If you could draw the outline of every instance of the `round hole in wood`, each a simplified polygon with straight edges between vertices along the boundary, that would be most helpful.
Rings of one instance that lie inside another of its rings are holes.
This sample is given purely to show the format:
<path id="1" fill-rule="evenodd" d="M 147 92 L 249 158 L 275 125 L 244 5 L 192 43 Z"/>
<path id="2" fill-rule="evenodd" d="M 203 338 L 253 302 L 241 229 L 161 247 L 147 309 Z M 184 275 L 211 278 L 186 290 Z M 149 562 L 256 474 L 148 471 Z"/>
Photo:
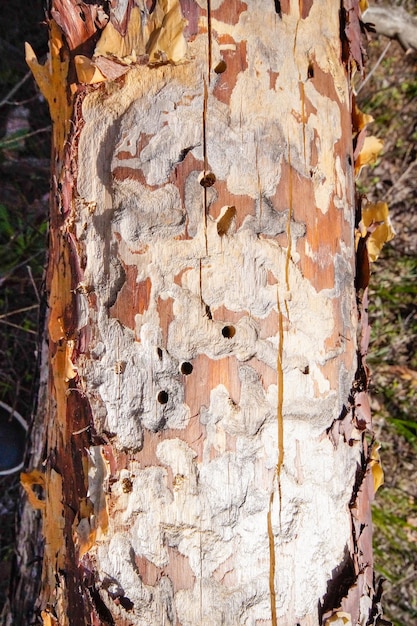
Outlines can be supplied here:
<path id="1" fill-rule="evenodd" d="M 236 330 L 234 326 L 228 325 L 229 326 L 224 326 L 222 329 L 222 333 L 223 337 L 228 338 L 233 338 L 236 332 Z"/>
<path id="2" fill-rule="evenodd" d="M 180 369 L 181 373 L 185 375 L 189 375 L 192 373 L 193 369 L 193 365 L 189 362 L 183 362 L 180 367 Z"/>
<path id="3" fill-rule="evenodd" d="M 222 59 L 223 60 L 220 60 L 214 68 L 214 72 L 217 74 L 220 74 L 225 72 L 227 68 L 227 66 L 226 62 Z"/>
<path id="4" fill-rule="evenodd" d="M 214 173 L 211 171 L 204 171 L 199 175 L 198 179 L 201 186 L 205 188 L 209 188 L 209 187 L 213 186 L 216 181 L 216 177 Z"/>
<path id="5" fill-rule="evenodd" d="M 164 390 L 163 390 L 158 393 L 157 399 L 160 404 L 166 404 L 168 401 L 168 397 L 169 399 L 168 393 Z"/>

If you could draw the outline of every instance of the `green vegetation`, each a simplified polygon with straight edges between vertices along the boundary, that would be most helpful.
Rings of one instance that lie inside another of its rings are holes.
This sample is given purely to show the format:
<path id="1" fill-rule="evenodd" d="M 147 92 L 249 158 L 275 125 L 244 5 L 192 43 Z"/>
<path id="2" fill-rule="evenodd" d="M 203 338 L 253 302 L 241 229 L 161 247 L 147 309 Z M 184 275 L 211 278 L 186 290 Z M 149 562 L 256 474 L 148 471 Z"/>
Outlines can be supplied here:
<path id="1" fill-rule="evenodd" d="M 417 621 L 417 413 L 417 274 L 417 150 L 414 142 L 417 136 L 416 96 L 417 92 L 417 55 L 405 55 L 398 45 L 392 42 L 389 53 L 360 93 L 359 106 L 374 117 L 375 121 L 370 127 L 370 132 L 385 140 L 383 156 L 373 168 L 363 172 L 360 181 L 360 191 L 372 201 L 387 201 L 397 236 L 384 249 L 381 255 L 372 267 L 369 300 L 371 339 L 367 362 L 371 370 L 371 393 L 374 427 L 377 439 L 381 442 L 380 454 L 385 475 L 385 483 L 376 495 L 373 513 L 374 529 L 374 551 L 376 572 L 385 578 L 383 604 L 386 615 L 397 626 L 413 626 Z M 374 40 L 369 47 L 368 71 L 371 71 L 387 42 Z"/>
<path id="2" fill-rule="evenodd" d="M 33 404 L 33 390 L 36 383 L 39 319 L 44 300 L 43 288 L 47 224 L 48 190 L 49 186 L 50 122 L 47 108 L 28 73 L 24 57 L 24 41 L 29 38 L 41 54 L 47 40 L 40 24 L 43 19 L 43 0 L 31 0 L 31 2 L 11 2 L 2 16 L 2 33 L 0 37 L 0 400 L 13 407 L 29 422 Z M 0 476 L 0 611 L 5 599 L 9 575 L 14 553 L 15 513 L 21 497 L 18 474 L 10 476 Z"/>

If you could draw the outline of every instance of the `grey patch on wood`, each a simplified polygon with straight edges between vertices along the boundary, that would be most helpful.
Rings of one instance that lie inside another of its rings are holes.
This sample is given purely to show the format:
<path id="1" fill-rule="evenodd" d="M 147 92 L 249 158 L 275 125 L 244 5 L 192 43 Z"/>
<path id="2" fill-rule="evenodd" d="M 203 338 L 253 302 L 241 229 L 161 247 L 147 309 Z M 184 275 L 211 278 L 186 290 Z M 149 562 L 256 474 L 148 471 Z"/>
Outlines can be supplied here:
<path id="1" fill-rule="evenodd" d="M 143 432 L 144 428 L 154 432 L 170 428 L 184 428 L 189 418 L 189 409 L 184 404 L 184 393 L 182 377 L 179 371 L 179 360 L 164 352 L 162 360 L 158 355 L 157 346 L 161 344 L 160 330 L 148 323 L 143 324 L 140 331 L 140 341 L 136 340 L 134 332 L 124 326 L 117 320 L 109 319 L 103 310 L 98 323 L 98 340 L 88 368 L 82 372 L 87 383 L 87 387 L 99 395 L 105 407 L 106 415 L 104 422 L 102 414 L 97 430 L 118 434 L 113 443 L 119 449 L 141 450 L 143 443 Z M 118 366 L 122 355 L 124 366 L 122 371 Z M 158 396 L 161 392 L 167 395 L 162 402 Z M 98 397 L 94 396 L 91 401 L 99 404 Z M 105 349 L 100 349 L 100 344 L 105 345 Z"/>
<path id="2" fill-rule="evenodd" d="M 117 139 L 112 154 L 111 169 L 126 167 L 141 170 L 148 185 L 154 186 L 166 183 L 173 169 L 185 157 L 184 152 L 194 151 L 197 159 L 202 157 L 202 127 L 201 123 L 202 97 L 192 90 L 186 95 L 190 97 L 189 104 L 177 108 L 177 103 L 181 101 L 184 95 L 184 88 L 174 82 L 164 85 L 158 93 L 158 98 L 152 101 L 147 93 L 132 103 L 127 111 L 122 114 L 118 120 Z M 137 146 L 142 135 L 147 135 L 148 141 L 137 155 Z M 126 152 L 130 155 L 126 159 Z"/>
<path id="3" fill-rule="evenodd" d="M 288 226 L 289 208 L 278 211 L 273 205 L 269 198 L 264 195 L 256 200 L 256 220 L 254 227 L 257 234 L 261 233 L 265 235 L 276 236 L 287 231 Z M 291 219 L 290 230 L 292 238 L 299 238 L 305 235 L 306 229 L 305 224 L 299 223 Z"/>
<path id="4" fill-rule="evenodd" d="M 160 239 L 175 237 L 183 233 L 185 225 L 185 213 L 178 190 L 173 184 L 167 184 L 161 188 L 151 190 L 137 181 L 128 178 L 123 181 L 113 181 L 113 201 L 115 209 L 113 224 L 113 228 L 120 233 L 123 239 L 129 243 L 153 241 L 156 234 Z"/>
<path id="5" fill-rule="evenodd" d="M 193 237 L 196 235 L 201 224 L 202 217 L 205 209 L 208 210 L 212 203 L 216 200 L 218 195 L 214 187 L 207 188 L 204 195 L 204 191 L 198 181 L 199 174 L 198 171 L 194 171 L 189 174 L 185 183 L 185 199 L 184 201 L 188 218 L 187 226 L 188 236 Z M 204 205 L 204 198 L 206 199 L 206 207 Z"/>
<path id="6" fill-rule="evenodd" d="M 126 279 L 125 270 L 115 255 L 111 255 L 107 268 L 108 270 L 106 278 L 107 294 L 103 299 L 103 305 L 109 308 L 115 304 L 118 295 Z"/>

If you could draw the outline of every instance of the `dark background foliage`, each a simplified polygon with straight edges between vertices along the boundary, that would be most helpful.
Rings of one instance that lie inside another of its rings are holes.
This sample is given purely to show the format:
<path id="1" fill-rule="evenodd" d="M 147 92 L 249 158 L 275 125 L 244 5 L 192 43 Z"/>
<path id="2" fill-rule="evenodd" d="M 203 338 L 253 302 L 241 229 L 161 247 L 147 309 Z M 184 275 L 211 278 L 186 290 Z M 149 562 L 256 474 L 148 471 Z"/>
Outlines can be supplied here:
<path id="1" fill-rule="evenodd" d="M 47 30 L 42 23 L 44 19 L 42 0 L 3 2 L 0 26 L 0 400 L 14 408 L 30 423 L 36 379 L 39 322 L 43 296 L 42 288 L 46 246 L 49 179 L 50 123 L 47 106 L 37 89 L 25 63 L 24 42 L 29 40 L 39 55 L 45 54 L 47 49 Z M 14 554 L 15 514 L 21 496 L 17 474 L 10 476 L 0 476 L 0 607 L 4 603 Z"/>

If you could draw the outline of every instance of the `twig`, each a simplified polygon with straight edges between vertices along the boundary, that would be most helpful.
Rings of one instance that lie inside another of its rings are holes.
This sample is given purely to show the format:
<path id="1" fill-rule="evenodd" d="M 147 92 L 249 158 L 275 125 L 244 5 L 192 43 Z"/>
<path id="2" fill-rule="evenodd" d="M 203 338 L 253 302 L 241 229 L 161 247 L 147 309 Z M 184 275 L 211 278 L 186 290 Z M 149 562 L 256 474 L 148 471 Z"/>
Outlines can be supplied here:
<path id="1" fill-rule="evenodd" d="M 9 270 L 7 274 L 3 276 L 0 276 L 0 287 L 11 277 L 16 270 L 25 265 L 33 259 L 44 253 L 44 251 L 40 250 L 23 261 L 18 264 Z"/>
<path id="2" fill-rule="evenodd" d="M 4 320 L 5 319 L 0 319 L 0 323 L 3 324 L 10 326 L 17 329 L 31 334 L 35 335 L 39 334 L 35 331 L 31 329 L 27 329 L 23 327 L 8 321 Z"/>
<path id="3" fill-rule="evenodd" d="M 7 148 L 7 144 L 12 144 L 22 140 L 25 140 L 30 137 L 42 133 L 51 131 L 51 126 L 49 126 L 39 129 L 33 131 L 28 133 L 17 136 L 12 134 L 9 138 L 3 138 L 0 142 L 0 148 Z"/>
<path id="4" fill-rule="evenodd" d="M 27 307 L 25 307 L 0 315 L 0 320 L 1 320 L 13 315 L 31 310 L 35 309 L 33 308 L 38 308 L 39 304 L 35 304 Z"/>
<path id="5" fill-rule="evenodd" d="M 394 184 L 387 192 L 385 196 L 385 199 L 389 200 L 392 196 L 393 193 L 398 187 L 402 182 L 409 174 L 413 169 L 413 168 L 417 166 L 417 160 L 412 161 L 409 165 L 399 178 L 398 178 Z"/>
<path id="6" fill-rule="evenodd" d="M 392 41 L 390 40 L 379 57 L 372 69 L 359 87 L 356 92 L 358 95 L 361 90 L 364 87 L 381 63 L 390 46 L 391 46 Z"/>
<path id="7" fill-rule="evenodd" d="M 31 70 L 24 75 L 24 76 L 10 91 L 0 102 L 0 107 L 9 104 L 9 98 L 11 98 L 20 88 L 30 77 L 32 74 Z"/>
<path id="8" fill-rule="evenodd" d="M 40 298 L 38 290 L 36 286 L 36 284 L 33 277 L 32 270 L 30 265 L 26 265 L 26 269 L 27 269 L 32 286 L 33 286 L 37 301 L 40 303 Z"/>

